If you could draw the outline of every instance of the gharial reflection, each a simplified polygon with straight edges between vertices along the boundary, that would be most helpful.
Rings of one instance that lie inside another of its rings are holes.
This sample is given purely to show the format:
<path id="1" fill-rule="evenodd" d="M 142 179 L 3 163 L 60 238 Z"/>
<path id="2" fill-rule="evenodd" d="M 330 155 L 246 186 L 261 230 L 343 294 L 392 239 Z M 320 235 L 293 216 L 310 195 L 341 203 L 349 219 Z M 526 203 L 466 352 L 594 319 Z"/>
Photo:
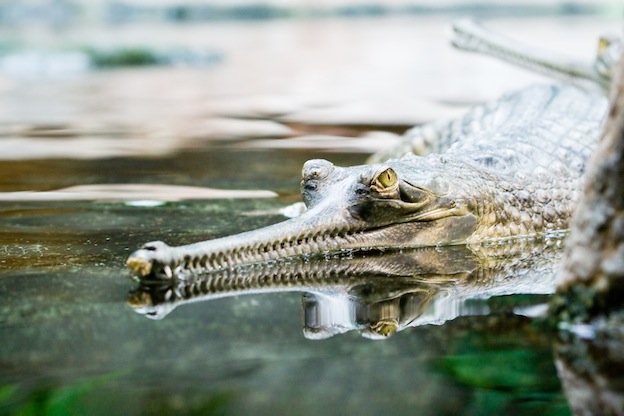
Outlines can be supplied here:
<path id="1" fill-rule="evenodd" d="M 556 266 L 562 254 L 562 239 L 558 237 L 546 237 L 509 242 L 502 242 L 475 250 L 462 245 L 438 248 L 432 247 L 391 252 L 375 251 L 356 251 L 332 253 L 314 257 L 297 257 L 224 269 L 202 274 L 175 275 L 167 280 L 141 280 L 138 287 L 129 294 L 128 303 L 136 312 L 152 319 L 162 319 L 180 305 L 238 295 L 283 292 L 302 292 L 303 335 L 310 339 L 322 339 L 353 330 L 370 339 L 384 339 L 406 328 L 429 324 L 441 324 L 459 316 L 489 314 L 488 302 L 478 301 L 497 296 L 516 294 L 551 294 L 555 289 L 554 277 Z"/>

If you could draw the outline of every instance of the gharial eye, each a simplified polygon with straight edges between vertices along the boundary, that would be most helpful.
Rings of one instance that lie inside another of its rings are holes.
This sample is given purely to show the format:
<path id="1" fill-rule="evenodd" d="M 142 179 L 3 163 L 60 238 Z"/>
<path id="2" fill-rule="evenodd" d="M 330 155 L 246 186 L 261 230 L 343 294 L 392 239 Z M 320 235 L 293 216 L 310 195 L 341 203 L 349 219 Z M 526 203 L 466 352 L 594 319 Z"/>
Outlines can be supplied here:
<path id="1" fill-rule="evenodd" d="M 397 182 L 397 176 L 395 172 L 392 168 L 387 168 L 379 174 L 376 178 L 374 182 L 379 185 L 383 188 L 387 189 L 395 186 Z"/>
<path id="2" fill-rule="evenodd" d="M 394 335 L 398 328 L 399 324 L 397 319 L 391 318 L 386 318 L 371 324 L 370 328 L 373 333 L 380 335 L 384 337 L 388 337 Z"/>
<path id="3" fill-rule="evenodd" d="M 611 39 L 605 36 L 602 36 L 599 38 L 597 50 L 598 55 L 600 55 L 604 53 L 611 45 L 613 43 L 613 39 Z"/>

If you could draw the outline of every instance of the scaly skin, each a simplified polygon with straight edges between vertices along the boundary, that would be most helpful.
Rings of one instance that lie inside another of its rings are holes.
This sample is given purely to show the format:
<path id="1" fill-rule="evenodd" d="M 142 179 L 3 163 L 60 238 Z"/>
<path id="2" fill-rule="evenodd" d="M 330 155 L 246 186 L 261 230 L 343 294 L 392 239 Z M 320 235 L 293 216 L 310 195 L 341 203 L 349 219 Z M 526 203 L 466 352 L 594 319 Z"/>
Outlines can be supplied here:
<path id="1" fill-rule="evenodd" d="M 392 249 L 465 244 L 473 248 L 492 240 L 531 236 L 566 229 L 580 193 L 585 163 L 596 145 L 607 104 L 604 96 L 567 86 L 537 86 L 509 95 L 494 104 L 477 108 L 457 121 L 420 128 L 421 133 L 431 130 L 434 134 L 416 134 L 418 140 L 436 136 L 435 153 L 422 157 L 411 154 L 379 164 L 340 168 L 324 160 L 310 160 L 304 165 L 301 185 L 303 198 L 308 210 L 300 216 L 272 226 L 223 238 L 173 248 L 161 242 L 148 243 L 131 255 L 126 263 L 138 278 L 166 278 L 229 268 L 237 265 L 326 252 L 365 249 Z"/>

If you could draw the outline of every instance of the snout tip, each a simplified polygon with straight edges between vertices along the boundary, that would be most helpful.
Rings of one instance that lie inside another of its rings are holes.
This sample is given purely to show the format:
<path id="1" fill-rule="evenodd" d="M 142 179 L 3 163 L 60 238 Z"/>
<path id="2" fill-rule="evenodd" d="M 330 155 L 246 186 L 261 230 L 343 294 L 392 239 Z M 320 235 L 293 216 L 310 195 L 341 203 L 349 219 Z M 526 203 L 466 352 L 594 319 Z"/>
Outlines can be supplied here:
<path id="1" fill-rule="evenodd" d="M 145 277 L 150 275 L 152 271 L 153 264 L 151 259 L 146 256 L 146 250 L 140 249 L 130 255 L 126 262 L 126 264 L 133 274 L 139 277 Z"/>
<path id="2" fill-rule="evenodd" d="M 154 241 L 145 244 L 139 249 L 133 252 L 125 262 L 128 267 L 135 276 L 142 278 L 150 276 L 155 277 L 163 272 L 165 278 L 171 278 L 171 268 L 169 265 L 172 261 L 172 248 L 162 241 Z"/>

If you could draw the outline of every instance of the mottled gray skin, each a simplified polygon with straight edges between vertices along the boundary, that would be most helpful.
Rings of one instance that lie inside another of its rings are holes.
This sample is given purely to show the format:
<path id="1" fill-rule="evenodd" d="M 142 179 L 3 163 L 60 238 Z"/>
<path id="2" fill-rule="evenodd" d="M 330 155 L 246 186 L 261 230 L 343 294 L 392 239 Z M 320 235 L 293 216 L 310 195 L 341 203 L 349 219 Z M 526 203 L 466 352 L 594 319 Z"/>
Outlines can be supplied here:
<path id="1" fill-rule="evenodd" d="M 622 49 L 622 40 L 615 36 L 604 36 L 599 39 L 595 59 L 591 62 L 580 62 L 575 59 L 559 55 L 555 52 L 535 48 L 486 29 L 473 20 L 461 19 L 453 24 L 453 46 L 465 51 L 475 52 L 492 56 L 507 62 L 548 76 L 596 95 L 606 95 L 612 82 L 614 67 L 618 64 Z M 499 125 L 515 115 L 504 113 L 505 109 L 496 102 L 472 111 L 469 115 L 455 122 L 436 123 L 411 129 L 406 133 L 402 142 L 395 146 L 377 153 L 369 159 L 369 163 L 377 163 L 409 153 L 421 154 L 444 151 L 450 140 L 454 141 L 460 136 L 481 132 L 485 124 L 492 128 L 494 124 Z M 522 103 L 511 109 L 516 112 L 518 108 L 525 112 L 523 105 L 531 106 L 532 95 L 525 95 Z M 536 109 L 540 108 L 540 101 L 536 100 Z M 563 113 L 567 110 L 563 106 L 559 111 Z M 553 130 L 553 134 L 558 134 L 558 130 Z"/>
<path id="2" fill-rule="evenodd" d="M 603 96 L 568 86 L 536 86 L 504 97 L 494 104 L 477 108 L 459 120 L 422 128 L 422 142 L 436 152 L 423 157 L 411 154 L 379 164 L 340 168 L 324 160 L 309 160 L 303 167 L 301 186 L 303 199 L 308 209 L 300 216 L 272 226 L 223 238 L 172 248 L 161 242 L 148 243 L 131 255 L 126 263 L 137 277 L 169 277 L 227 268 L 236 265 L 309 254 L 356 249 L 392 249 L 463 244 L 473 248 L 495 240 L 532 236 L 567 228 L 581 189 L 585 163 L 596 145 L 607 103 Z M 427 137 L 434 137 L 434 145 L 427 144 Z"/>

